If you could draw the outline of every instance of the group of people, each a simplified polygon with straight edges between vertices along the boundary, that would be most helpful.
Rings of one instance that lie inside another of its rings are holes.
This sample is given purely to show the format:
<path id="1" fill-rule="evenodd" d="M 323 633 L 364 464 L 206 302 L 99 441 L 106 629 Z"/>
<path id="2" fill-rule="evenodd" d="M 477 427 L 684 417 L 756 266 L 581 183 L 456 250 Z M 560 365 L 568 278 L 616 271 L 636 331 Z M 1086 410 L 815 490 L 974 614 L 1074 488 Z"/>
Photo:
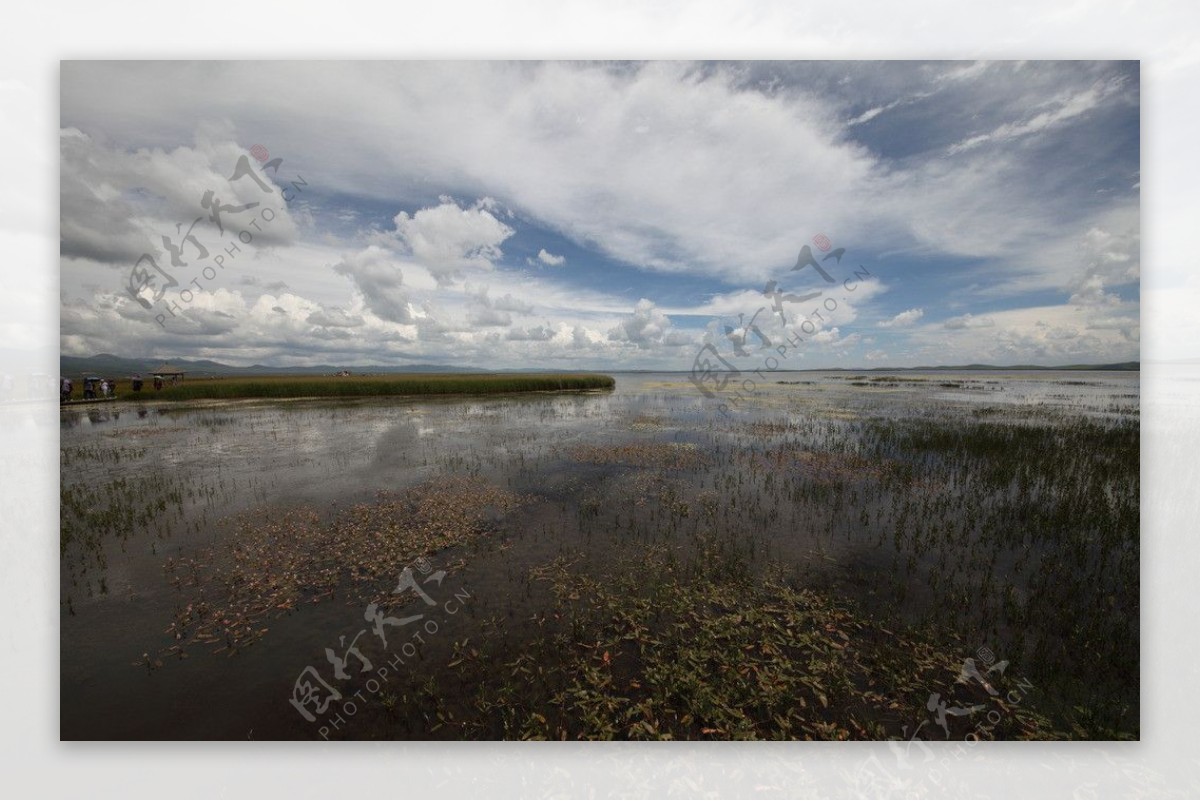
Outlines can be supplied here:
<path id="1" fill-rule="evenodd" d="M 83 379 L 83 400 L 91 400 L 110 399 L 115 397 L 116 381 L 111 379 L 88 376 Z M 64 403 L 72 400 L 73 383 L 70 378 L 62 377 L 60 384 L 60 400 Z M 130 379 L 130 389 L 135 393 L 140 393 L 144 382 L 141 374 L 133 374 Z M 153 375 L 153 386 L 156 391 L 164 388 L 164 381 L 161 375 Z"/>
<path id="2" fill-rule="evenodd" d="M 115 394 L 115 382 L 105 378 L 95 378 L 89 377 L 84 379 L 83 390 L 83 400 L 91 400 L 113 398 Z M 73 383 L 68 377 L 62 377 L 60 385 L 60 402 L 72 401 Z"/>

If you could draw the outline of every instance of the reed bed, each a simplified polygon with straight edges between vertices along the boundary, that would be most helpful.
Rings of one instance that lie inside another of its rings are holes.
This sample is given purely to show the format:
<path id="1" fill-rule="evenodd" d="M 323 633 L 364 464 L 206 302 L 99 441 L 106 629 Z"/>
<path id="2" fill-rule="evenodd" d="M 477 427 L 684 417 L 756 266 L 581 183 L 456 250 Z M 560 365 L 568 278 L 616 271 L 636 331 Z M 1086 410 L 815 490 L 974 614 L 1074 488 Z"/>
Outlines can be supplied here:
<path id="1" fill-rule="evenodd" d="M 178 401 L 216 399 L 278 399 L 320 397 L 355 397 L 414 396 L 603 390 L 613 388 L 616 382 L 612 377 L 598 374 L 390 374 L 371 376 L 303 376 L 299 375 L 240 378 L 190 380 L 157 391 L 142 389 L 139 397 L 155 400 Z M 126 399 L 139 396 L 123 395 Z"/>

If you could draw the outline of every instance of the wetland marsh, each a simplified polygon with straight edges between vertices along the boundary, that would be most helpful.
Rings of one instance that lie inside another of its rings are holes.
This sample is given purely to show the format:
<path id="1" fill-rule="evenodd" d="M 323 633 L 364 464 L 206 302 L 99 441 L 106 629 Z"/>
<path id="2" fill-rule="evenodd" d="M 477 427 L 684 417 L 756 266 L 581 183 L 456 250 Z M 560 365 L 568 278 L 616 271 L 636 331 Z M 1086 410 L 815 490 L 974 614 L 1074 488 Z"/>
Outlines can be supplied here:
<path id="1" fill-rule="evenodd" d="M 684 739 L 963 739 L 987 716 L 995 739 L 1126 739 L 1139 737 L 1139 375 L 1135 372 L 932 372 L 922 373 L 781 372 L 726 415 L 681 374 L 617 373 L 614 389 L 588 393 L 387 399 L 232 400 L 199 404 L 119 403 L 61 411 L 61 736 L 65 739 Z"/>

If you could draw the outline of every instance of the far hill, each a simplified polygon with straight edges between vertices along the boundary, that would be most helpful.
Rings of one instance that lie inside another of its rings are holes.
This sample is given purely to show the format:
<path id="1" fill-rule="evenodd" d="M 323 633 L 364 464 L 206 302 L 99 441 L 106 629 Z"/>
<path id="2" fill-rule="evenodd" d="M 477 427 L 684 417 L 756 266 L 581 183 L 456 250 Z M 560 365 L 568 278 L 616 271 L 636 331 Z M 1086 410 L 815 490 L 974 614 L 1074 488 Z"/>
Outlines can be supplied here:
<path id="1" fill-rule="evenodd" d="M 356 374 L 416 373 L 467 373 L 486 372 L 478 368 L 429 364 L 416 364 L 396 366 L 381 366 L 325 365 L 280 367 L 264 365 L 237 367 L 210 360 L 193 360 L 155 357 L 137 358 L 120 357 L 110 354 L 98 354 L 90 357 L 60 356 L 60 371 L 62 375 L 73 376 L 88 373 L 117 378 L 139 373 L 145 376 L 165 362 L 193 377 L 286 375 L 330 375 L 344 369 Z"/>

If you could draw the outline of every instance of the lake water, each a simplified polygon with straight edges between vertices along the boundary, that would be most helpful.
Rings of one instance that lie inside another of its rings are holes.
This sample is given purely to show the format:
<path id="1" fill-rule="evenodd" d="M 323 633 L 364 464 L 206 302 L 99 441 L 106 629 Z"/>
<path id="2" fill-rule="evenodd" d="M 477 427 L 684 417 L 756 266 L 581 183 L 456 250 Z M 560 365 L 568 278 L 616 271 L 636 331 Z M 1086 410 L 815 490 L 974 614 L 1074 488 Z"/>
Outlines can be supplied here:
<path id="1" fill-rule="evenodd" d="M 328 666 L 324 652 L 365 626 L 358 597 L 322 597 L 262 617 L 264 633 L 249 647 L 230 649 L 207 643 L 173 651 L 172 620 L 190 603 L 220 603 L 220 582 L 182 581 L 163 565 L 191 560 L 193 571 L 217 570 L 236 552 L 246 524 L 285 524 L 290 510 L 305 510 L 321 521 L 340 521 L 355 507 L 463 476 L 521 500 L 511 508 L 489 511 L 487 536 L 428 555 L 432 569 L 448 571 L 437 590 L 438 629 L 416 659 L 392 667 L 412 687 L 450 661 L 454 643 L 493 636 L 519 649 L 543 603 L 526 578 L 532 568 L 570 553 L 600 575 L 618 554 L 660 542 L 686 550 L 707 536 L 748 571 L 775 569 L 895 625 L 933 626 L 1063 678 L 1060 697 L 1105 703 L 1104 726 L 1136 733 L 1138 685 L 1138 372 L 932 372 L 921 373 L 776 372 L 743 387 L 741 400 L 706 397 L 682 374 L 617 374 L 612 392 L 412 400 L 247 402 L 189 405 L 119 403 L 62 411 L 61 731 L 63 739 L 314 739 L 318 727 L 289 703 L 297 677 L 307 666 Z M 345 737 L 442 736 L 409 722 L 394 731 L 366 710 L 346 726 Z M 1069 678 L 1090 669 L 1089 691 Z M 397 615 L 426 606 L 414 597 Z M 470 595 L 452 607 L 443 603 L 457 592 Z"/>

